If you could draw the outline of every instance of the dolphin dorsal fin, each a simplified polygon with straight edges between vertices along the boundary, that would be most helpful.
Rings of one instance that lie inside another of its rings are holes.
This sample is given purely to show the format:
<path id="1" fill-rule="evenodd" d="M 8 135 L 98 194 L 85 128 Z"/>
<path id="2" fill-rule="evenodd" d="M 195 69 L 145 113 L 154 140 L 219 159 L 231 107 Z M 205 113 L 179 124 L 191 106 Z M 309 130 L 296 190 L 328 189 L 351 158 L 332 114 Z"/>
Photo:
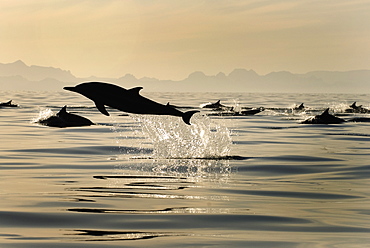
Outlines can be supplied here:
<path id="1" fill-rule="evenodd" d="M 219 100 L 214 104 L 220 104 L 220 100 Z"/>
<path id="2" fill-rule="evenodd" d="M 10 105 L 12 101 L 13 100 L 8 100 L 10 101 L 7 102 L 5 103 Z"/>
<path id="3" fill-rule="evenodd" d="M 329 108 L 328 108 L 320 115 L 329 115 Z"/>
<path id="4" fill-rule="evenodd" d="M 104 105 L 104 104 L 97 102 L 95 102 L 95 104 L 98 110 L 103 114 L 107 116 L 109 116 L 109 114 L 106 109 Z"/>
<path id="5" fill-rule="evenodd" d="M 67 113 L 66 108 L 68 106 L 65 105 L 57 114 L 57 116 L 59 116 Z"/>
<path id="6" fill-rule="evenodd" d="M 135 87 L 128 90 L 129 91 L 133 93 L 139 94 L 139 92 L 142 88 L 143 90 L 143 87 Z"/>
<path id="7" fill-rule="evenodd" d="M 355 102 L 349 107 L 354 108 L 358 107 L 356 106 L 356 102 Z"/>

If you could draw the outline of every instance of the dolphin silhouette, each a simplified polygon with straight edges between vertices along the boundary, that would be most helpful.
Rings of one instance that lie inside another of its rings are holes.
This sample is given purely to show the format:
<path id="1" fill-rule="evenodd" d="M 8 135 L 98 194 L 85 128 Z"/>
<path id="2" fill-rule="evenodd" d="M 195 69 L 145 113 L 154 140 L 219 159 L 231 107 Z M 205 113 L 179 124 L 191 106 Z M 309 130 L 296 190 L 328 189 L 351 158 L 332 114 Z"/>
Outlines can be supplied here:
<path id="1" fill-rule="evenodd" d="M 329 113 L 329 108 L 327 108 L 322 114 L 311 117 L 300 123 L 305 124 L 337 124 L 345 122 L 345 120 L 334 116 L 330 114 Z"/>
<path id="2" fill-rule="evenodd" d="M 303 110 L 305 108 L 304 103 L 302 103 L 298 106 L 295 106 L 294 109 L 297 110 Z"/>
<path id="3" fill-rule="evenodd" d="M 18 107 L 18 105 L 14 104 L 12 104 L 12 100 L 7 101 L 9 102 L 0 102 L 0 107 L 5 107 L 3 106 L 8 107 Z"/>
<path id="4" fill-rule="evenodd" d="M 226 106 L 220 103 L 220 100 L 218 100 L 218 101 L 214 103 L 210 103 L 204 104 L 203 103 L 202 108 L 210 108 L 214 110 L 233 110 L 233 107 Z"/>
<path id="5" fill-rule="evenodd" d="M 346 113 L 370 113 L 370 110 L 366 108 L 362 107 L 362 105 L 357 106 L 355 101 L 353 104 L 349 106 L 350 108 L 345 110 Z"/>
<path id="6" fill-rule="evenodd" d="M 37 122 L 43 125 L 54 127 L 62 127 L 60 128 L 67 127 L 71 127 L 86 126 L 95 125 L 90 120 L 84 117 L 74 114 L 68 113 L 66 110 L 66 106 L 65 106 L 55 115 L 51 116 L 46 119 L 40 120 Z"/>
<path id="7" fill-rule="evenodd" d="M 67 90 L 79 93 L 92 100 L 95 104 L 98 110 L 103 114 L 109 116 L 105 106 L 108 106 L 118 110 L 130 113 L 139 114 L 168 115 L 177 116 L 181 117 L 186 124 L 190 125 L 190 118 L 199 111 L 194 111 L 182 112 L 168 105 L 164 105 L 151 100 L 140 95 L 139 92 L 143 87 L 137 87 L 130 89 L 125 89 L 119 86 L 107 83 L 99 82 L 85 82 L 87 83 L 82 83 L 74 87 L 63 87 Z"/>

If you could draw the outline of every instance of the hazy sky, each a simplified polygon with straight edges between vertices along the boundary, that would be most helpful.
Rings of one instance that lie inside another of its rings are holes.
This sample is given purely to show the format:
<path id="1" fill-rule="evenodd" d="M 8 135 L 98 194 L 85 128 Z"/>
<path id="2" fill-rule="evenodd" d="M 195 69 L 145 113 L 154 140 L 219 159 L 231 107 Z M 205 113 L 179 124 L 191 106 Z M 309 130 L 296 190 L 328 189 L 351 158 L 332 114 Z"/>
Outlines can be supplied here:
<path id="1" fill-rule="evenodd" d="M 314 70 L 339 70 L 370 69 L 370 0 L 362 0 L 198 0 L 138 0 L 134 1 L 126 0 L 0 0 L 0 63 L 13 62 L 20 59 L 29 65 L 51 66 L 69 70 L 76 76 L 83 77 L 91 75 L 113 77 L 118 77 L 131 73 L 138 77 L 144 76 L 176 80 L 186 78 L 192 71 L 202 71 L 211 76 L 221 71 L 227 74 L 236 68 L 252 69 L 261 74 L 277 71 L 286 70 L 295 73 L 303 73 Z"/>

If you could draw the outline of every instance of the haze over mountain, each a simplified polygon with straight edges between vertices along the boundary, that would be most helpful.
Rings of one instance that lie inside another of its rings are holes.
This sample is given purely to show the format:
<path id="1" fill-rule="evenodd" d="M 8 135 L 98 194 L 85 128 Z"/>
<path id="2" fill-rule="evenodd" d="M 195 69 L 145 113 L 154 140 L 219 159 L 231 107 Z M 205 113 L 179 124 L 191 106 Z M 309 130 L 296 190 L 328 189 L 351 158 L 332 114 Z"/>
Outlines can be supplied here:
<path id="1" fill-rule="evenodd" d="M 15 62 L 6 64 L 0 63 L 0 90 L 23 90 L 46 91 L 61 91 L 64 86 L 69 85 L 74 85 L 82 82 L 91 81 L 101 81 L 114 83 L 126 88 L 130 88 L 136 86 L 143 86 L 145 91 L 160 91 L 215 92 L 277 92 L 316 93 L 370 93 L 370 70 L 359 70 L 339 72 L 335 71 L 315 71 L 302 74 L 296 74 L 286 71 L 274 72 L 264 75 L 259 75 L 254 70 L 236 69 L 228 74 L 221 72 L 216 75 L 207 75 L 199 71 L 191 73 L 187 78 L 178 81 L 168 80 L 162 80 L 148 77 L 136 78 L 134 75 L 128 74 L 118 78 L 100 78 L 92 76 L 88 78 L 77 78 L 70 71 L 57 68 L 32 65 L 30 66 L 19 60 Z"/>

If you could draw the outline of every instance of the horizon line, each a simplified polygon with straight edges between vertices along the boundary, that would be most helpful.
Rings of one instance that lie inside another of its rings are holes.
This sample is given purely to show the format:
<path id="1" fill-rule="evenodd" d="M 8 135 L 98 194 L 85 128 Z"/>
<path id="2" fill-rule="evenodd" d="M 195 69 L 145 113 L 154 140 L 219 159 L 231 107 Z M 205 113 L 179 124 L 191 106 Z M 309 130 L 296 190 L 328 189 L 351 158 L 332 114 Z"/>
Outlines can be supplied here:
<path id="1" fill-rule="evenodd" d="M 304 75 L 309 73 L 318 72 L 327 72 L 340 73 L 345 72 L 366 71 L 370 71 L 370 69 L 363 69 L 341 70 L 315 70 L 309 71 L 302 73 L 298 73 L 287 70 L 273 71 L 266 74 L 261 74 L 257 73 L 254 69 L 239 68 L 235 68 L 228 73 L 221 71 L 215 74 L 207 74 L 200 70 L 196 70 L 187 74 L 188 76 L 184 78 L 179 80 L 169 79 L 162 79 L 154 77 L 149 76 L 137 77 L 131 73 L 127 73 L 123 75 L 118 77 L 100 76 L 92 75 L 85 77 L 79 77 L 74 75 L 71 70 L 59 67 L 40 65 L 36 65 L 32 64 L 30 65 L 26 63 L 23 60 L 19 59 L 15 61 L 7 63 L 0 62 L 0 64 L 6 65 L 7 64 L 12 64 L 21 63 L 28 67 L 33 67 L 31 66 L 40 67 L 58 69 L 63 71 L 68 72 L 77 79 L 99 78 L 110 79 L 118 79 L 130 75 L 139 80 L 147 78 L 150 79 L 154 79 L 162 81 L 182 81 L 190 77 L 190 75 L 197 73 L 201 73 L 205 76 L 209 77 L 216 76 L 220 74 L 224 74 L 226 76 L 230 76 L 231 73 L 238 70 L 243 70 L 256 73 L 259 76 L 266 76 L 273 73 L 279 73 L 284 72 L 289 73 L 295 75 Z"/>

